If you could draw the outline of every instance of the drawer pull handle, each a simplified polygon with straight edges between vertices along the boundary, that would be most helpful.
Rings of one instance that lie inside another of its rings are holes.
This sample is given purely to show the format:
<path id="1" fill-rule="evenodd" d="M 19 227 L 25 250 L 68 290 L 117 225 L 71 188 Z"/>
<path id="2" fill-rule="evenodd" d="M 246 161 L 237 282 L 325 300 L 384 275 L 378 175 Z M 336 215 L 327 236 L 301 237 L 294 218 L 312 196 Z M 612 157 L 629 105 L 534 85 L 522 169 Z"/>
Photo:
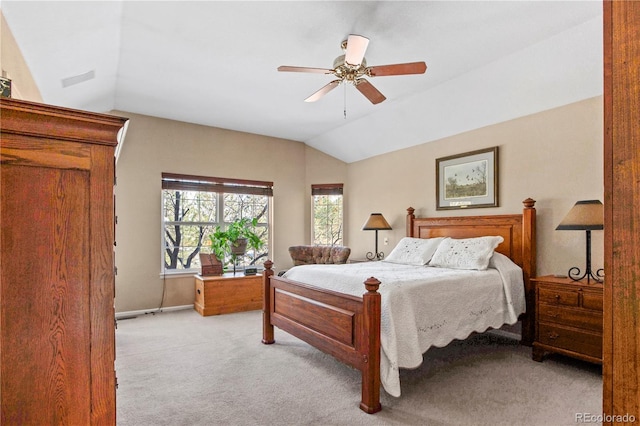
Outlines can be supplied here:
<path id="1" fill-rule="evenodd" d="M 556 294 L 555 297 L 556 300 L 560 300 L 560 295 Z"/>
<path id="2" fill-rule="evenodd" d="M 558 314 L 556 313 L 550 313 L 549 316 L 553 318 L 557 318 L 558 316 Z"/>
<path id="3" fill-rule="evenodd" d="M 558 338 L 560 336 L 557 333 L 553 332 L 551 333 L 549 333 L 549 339 L 554 340 Z"/>

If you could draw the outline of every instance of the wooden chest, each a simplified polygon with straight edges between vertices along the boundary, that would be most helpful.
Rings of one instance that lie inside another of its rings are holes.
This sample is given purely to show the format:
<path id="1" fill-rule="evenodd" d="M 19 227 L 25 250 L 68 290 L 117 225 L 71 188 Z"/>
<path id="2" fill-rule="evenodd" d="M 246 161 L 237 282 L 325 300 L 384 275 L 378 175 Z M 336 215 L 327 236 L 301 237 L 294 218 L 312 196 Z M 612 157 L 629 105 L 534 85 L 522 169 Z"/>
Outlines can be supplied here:
<path id="1" fill-rule="evenodd" d="M 199 313 L 204 316 L 214 315 L 245 311 L 261 309 L 263 301 L 262 275 L 247 276 L 228 273 L 221 276 L 208 276 L 204 277 L 200 275 L 195 275 L 195 294 L 194 309 Z"/>
<path id="2" fill-rule="evenodd" d="M 535 283 L 536 305 L 536 338 L 533 344 L 533 360 L 542 361 L 545 352 L 554 352 L 596 363 L 602 363 L 603 303 L 603 284 L 595 282 L 575 281 L 568 278 L 559 278 L 551 276 L 547 276 L 531 279 Z"/>
<path id="3" fill-rule="evenodd" d="M 1 225 L 0 252 L 3 258 L 0 275 L 0 423 L 7 425 L 116 425 L 116 407 L 114 281 L 114 153 L 118 133 L 127 119 L 12 99 L 2 98 L 0 102 L 0 199 Z"/>

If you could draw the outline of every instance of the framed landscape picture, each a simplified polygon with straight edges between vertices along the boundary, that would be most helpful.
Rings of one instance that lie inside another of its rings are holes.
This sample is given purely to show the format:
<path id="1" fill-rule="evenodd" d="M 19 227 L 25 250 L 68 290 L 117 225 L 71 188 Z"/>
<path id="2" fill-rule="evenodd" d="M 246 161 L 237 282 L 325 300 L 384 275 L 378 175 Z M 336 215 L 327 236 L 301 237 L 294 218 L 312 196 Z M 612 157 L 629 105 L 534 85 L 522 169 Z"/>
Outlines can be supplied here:
<path id="1" fill-rule="evenodd" d="M 498 146 L 494 147 L 441 158 L 436 159 L 436 210 L 447 210 L 469 208 L 498 207 Z"/>

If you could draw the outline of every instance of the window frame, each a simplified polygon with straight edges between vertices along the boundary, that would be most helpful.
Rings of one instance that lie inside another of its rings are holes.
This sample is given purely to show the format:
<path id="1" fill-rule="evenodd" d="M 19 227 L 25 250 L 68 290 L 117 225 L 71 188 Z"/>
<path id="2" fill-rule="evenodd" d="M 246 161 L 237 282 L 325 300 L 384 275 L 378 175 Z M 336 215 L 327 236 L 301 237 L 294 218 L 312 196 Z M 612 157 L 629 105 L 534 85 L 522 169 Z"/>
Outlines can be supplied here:
<path id="1" fill-rule="evenodd" d="M 200 267 L 192 267 L 188 269 L 167 268 L 165 263 L 167 245 L 165 232 L 167 225 L 174 225 L 180 222 L 172 221 L 165 221 L 164 190 L 209 192 L 215 194 L 216 202 L 216 222 L 191 222 L 187 224 L 197 226 L 203 224 L 225 227 L 230 222 L 225 222 L 224 211 L 224 199 L 226 194 L 267 196 L 267 207 L 266 224 L 259 227 L 267 227 L 267 253 L 271 252 L 272 238 L 272 214 L 273 182 L 263 181 L 190 175 L 162 172 L 161 177 L 161 237 L 160 254 L 161 276 L 168 275 L 174 276 L 183 275 L 192 275 L 200 272 Z"/>
<path id="2" fill-rule="evenodd" d="M 345 238 L 346 232 L 345 228 L 344 205 L 344 184 L 340 183 L 331 183 L 327 184 L 311 184 L 311 224 L 310 228 L 311 234 L 311 240 L 312 244 L 316 244 L 316 224 L 315 220 L 316 196 L 325 195 L 339 195 L 341 198 L 341 231 L 340 244 L 335 245 L 346 245 Z"/>

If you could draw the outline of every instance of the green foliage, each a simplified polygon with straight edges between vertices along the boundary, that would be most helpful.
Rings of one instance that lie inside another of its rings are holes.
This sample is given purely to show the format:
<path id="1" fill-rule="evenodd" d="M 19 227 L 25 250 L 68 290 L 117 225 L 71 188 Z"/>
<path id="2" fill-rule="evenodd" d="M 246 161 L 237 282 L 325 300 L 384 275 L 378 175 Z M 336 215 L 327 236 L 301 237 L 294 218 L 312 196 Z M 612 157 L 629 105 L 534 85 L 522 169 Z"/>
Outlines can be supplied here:
<path id="1" fill-rule="evenodd" d="M 239 239 L 246 239 L 248 248 L 259 250 L 264 244 L 260 236 L 254 232 L 254 228 L 259 223 L 257 218 L 250 219 L 246 218 L 242 218 L 235 221 L 228 226 L 226 230 L 222 230 L 220 226 L 216 227 L 214 233 L 209 236 L 211 244 L 210 243 L 211 250 L 220 260 L 224 260 L 227 256 L 231 256 L 234 262 L 236 255 L 232 253 L 232 247 L 239 247 Z"/>
<path id="2" fill-rule="evenodd" d="M 203 251 L 213 253 L 217 250 L 220 260 L 230 263 L 231 257 L 225 257 L 226 247 L 221 246 L 210 250 L 210 237 L 215 233 L 217 225 L 228 224 L 241 217 L 257 218 L 257 226 L 252 229 L 260 238 L 263 243 L 261 249 L 247 249 L 244 255 L 238 255 L 233 262 L 242 260 L 244 264 L 258 265 L 268 257 L 267 251 L 269 234 L 268 211 L 269 197 L 259 195 L 197 191 L 170 190 L 164 189 L 163 193 L 164 253 L 164 265 L 166 269 L 186 269 L 200 267 L 198 254 Z"/>
<path id="3" fill-rule="evenodd" d="M 211 252 L 216 255 L 217 259 L 224 260 L 227 250 L 229 250 L 228 243 L 226 236 L 226 232 L 221 230 L 218 225 L 215 229 L 214 233 L 209 235 Z"/>
<path id="4" fill-rule="evenodd" d="M 342 244 L 342 232 L 343 228 L 342 211 L 342 195 L 317 195 L 313 197 L 313 243 L 323 245 L 338 245 Z"/>

